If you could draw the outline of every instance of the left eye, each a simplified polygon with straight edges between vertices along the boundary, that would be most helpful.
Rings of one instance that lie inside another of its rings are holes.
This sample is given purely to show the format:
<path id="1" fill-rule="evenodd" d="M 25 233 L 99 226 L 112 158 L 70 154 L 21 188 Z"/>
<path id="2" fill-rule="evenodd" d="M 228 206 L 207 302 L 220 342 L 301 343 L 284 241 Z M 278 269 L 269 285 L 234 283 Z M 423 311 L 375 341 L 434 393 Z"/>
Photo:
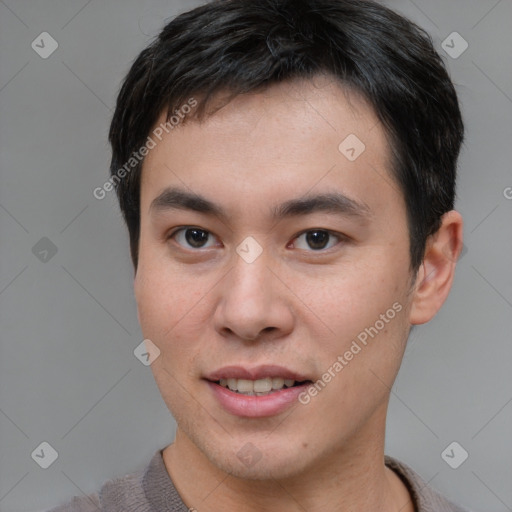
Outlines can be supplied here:
<path id="1" fill-rule="evenodd" d="M 211 247 L 215 245 L 215 240 L 210 232 L 202 229 L 193 227 L 187 228 L 182 228 L 174 232 L 171 238 L 175 238 L 178 243 L 183 246 L 196 249 L 201 248 L 206 248 Z M 213 242 L 210 246 L 206 244 L 211 240 Z"/>
<path id="2" fill-rule="evenodd" d="M 326 230 L 315 229 L 307 231 L 298 236 L 294 241 L 293 244 L 296 248 L 303 249 L 312 249 L 316 251 L 331 248 L 338 242 L 341 240 L 341 236 L 335 234 Z M 332 238 L 334 238 L 335 242 L 330 244 Z M 299 241 L 303 240 L 303 242 Z"/>

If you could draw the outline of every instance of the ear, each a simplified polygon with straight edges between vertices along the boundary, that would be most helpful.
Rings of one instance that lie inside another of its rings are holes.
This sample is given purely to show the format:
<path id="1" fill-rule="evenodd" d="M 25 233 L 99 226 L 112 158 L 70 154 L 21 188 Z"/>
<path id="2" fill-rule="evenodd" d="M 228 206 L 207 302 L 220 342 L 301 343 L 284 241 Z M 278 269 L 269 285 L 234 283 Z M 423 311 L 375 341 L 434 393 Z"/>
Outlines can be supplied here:
<path id="1" fill-rule="evenodd" d="M 463 223 L 462 216 L 455 209 L 443 214 L 441 226 L 438 231 L 429 237 L 427 241 L 423 261 L 418 271 L 416 281 L 414 286 L 412 304 L 410 312 L 410 323 L 414 325 L 428 322 L 437 314 L 447 297 L 453 282 L 456 264 L 463 247 Z"/>

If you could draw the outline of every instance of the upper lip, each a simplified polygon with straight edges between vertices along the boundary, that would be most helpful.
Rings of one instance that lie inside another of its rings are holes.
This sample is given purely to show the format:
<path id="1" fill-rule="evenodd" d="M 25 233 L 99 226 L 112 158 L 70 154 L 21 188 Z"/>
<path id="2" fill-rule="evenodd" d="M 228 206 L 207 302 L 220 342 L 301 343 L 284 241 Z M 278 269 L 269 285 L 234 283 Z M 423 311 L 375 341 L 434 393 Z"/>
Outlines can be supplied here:
<path id="1" fill-rule="evenodd" d="M 205 379 L 215 382 L 221 379 L 226 379 L 231 378 L 253 380 L 263 379 L 269 377 L 280 377 L 287 379 L 298 381 L 303 381 L 310 380 L 308 377 L 295 371 L 289 369 L 278 365 L 260 365 L 252 367 L 232 366 L 226 366 L 216 370 L 206 375 Z"/>

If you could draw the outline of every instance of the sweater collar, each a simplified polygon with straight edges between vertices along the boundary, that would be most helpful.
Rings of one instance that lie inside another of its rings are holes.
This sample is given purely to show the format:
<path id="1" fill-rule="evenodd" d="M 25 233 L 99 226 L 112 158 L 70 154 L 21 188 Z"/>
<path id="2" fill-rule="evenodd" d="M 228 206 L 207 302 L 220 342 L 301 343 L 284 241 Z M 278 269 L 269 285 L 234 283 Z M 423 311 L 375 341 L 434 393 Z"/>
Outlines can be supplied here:
<path id="1" fill-rule="evenodd" d="M 152 458 L 143 475 L 142 484 L 146 498 L 155 512 L 187 512 L 191 509 L 186 506 L 177 491 L 168 473 L 164 463 L 163 449 L 157 451 Z M 431 512 L 443 510 L 463 511 L 455 506 L 433 490 L 415 471 L 405 464 L 387 455 L 385 455 L 385 465 L 395 472 L 405 484 L 411 496 L 416 512 Z"/>

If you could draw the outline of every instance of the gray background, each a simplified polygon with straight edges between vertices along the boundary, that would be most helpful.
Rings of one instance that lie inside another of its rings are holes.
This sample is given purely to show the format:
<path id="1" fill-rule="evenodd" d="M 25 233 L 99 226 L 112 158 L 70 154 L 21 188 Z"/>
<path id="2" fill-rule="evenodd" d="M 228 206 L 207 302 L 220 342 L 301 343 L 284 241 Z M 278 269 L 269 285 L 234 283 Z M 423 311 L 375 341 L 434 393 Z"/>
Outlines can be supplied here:
<path id="1" fill-rule="evenodd" d="M 165 19 L 202 3 L 196 1 L 0 0 L 0 124 L 2 179 L 0 202 L 1 253 L 0 264 L 1 357 L 0 362 L 0 510 L 7 512 L 44 510 L 73 496 L 96 491 L 105 480 L 144 467 L 153 453 L 173 440 L 174 425 L 149 370 L 132 353 L 142 338 L 137 322 L 127 235 L 112 193 L 100 202 L 91 192 L 106 181 L 110 154 L 107 142 L 108 126 L 119 85 L 132 60 L 158 31 Z M 466 253 L 460 260 L 452 293 L 436 319 L 412 333 L 401 370 L 391 394 L 386 451 L 412 466 L 425 480 L 454 500 L 477 511 L 496 512 L 512 510 L 512 378 L 511 365 L 512 299 L 511 256 L 512 184 L 512 131 L 511 0 L 390 0 L 386 3 L 426 28 L 447 63 L 459 92 L 467 125 L 467 140 L 460 162 L 457 209 L 464 215 Z M 457 470 L 449 467 L 440 454 L 454 440 L 468 451 L 469 457 Z M 470 46 L 460 57 L 452 58 L 442 50 L 442 41 L 457 30 Z M 45 440 L 58 452 L 58 459 L 47 469 L 40 468 L 30 455 Z M 60 46 L 49 58 L 43 60 L 30 45 L 45 30 Z M 48 241 L 58 249 L 53 256 Z"/>

